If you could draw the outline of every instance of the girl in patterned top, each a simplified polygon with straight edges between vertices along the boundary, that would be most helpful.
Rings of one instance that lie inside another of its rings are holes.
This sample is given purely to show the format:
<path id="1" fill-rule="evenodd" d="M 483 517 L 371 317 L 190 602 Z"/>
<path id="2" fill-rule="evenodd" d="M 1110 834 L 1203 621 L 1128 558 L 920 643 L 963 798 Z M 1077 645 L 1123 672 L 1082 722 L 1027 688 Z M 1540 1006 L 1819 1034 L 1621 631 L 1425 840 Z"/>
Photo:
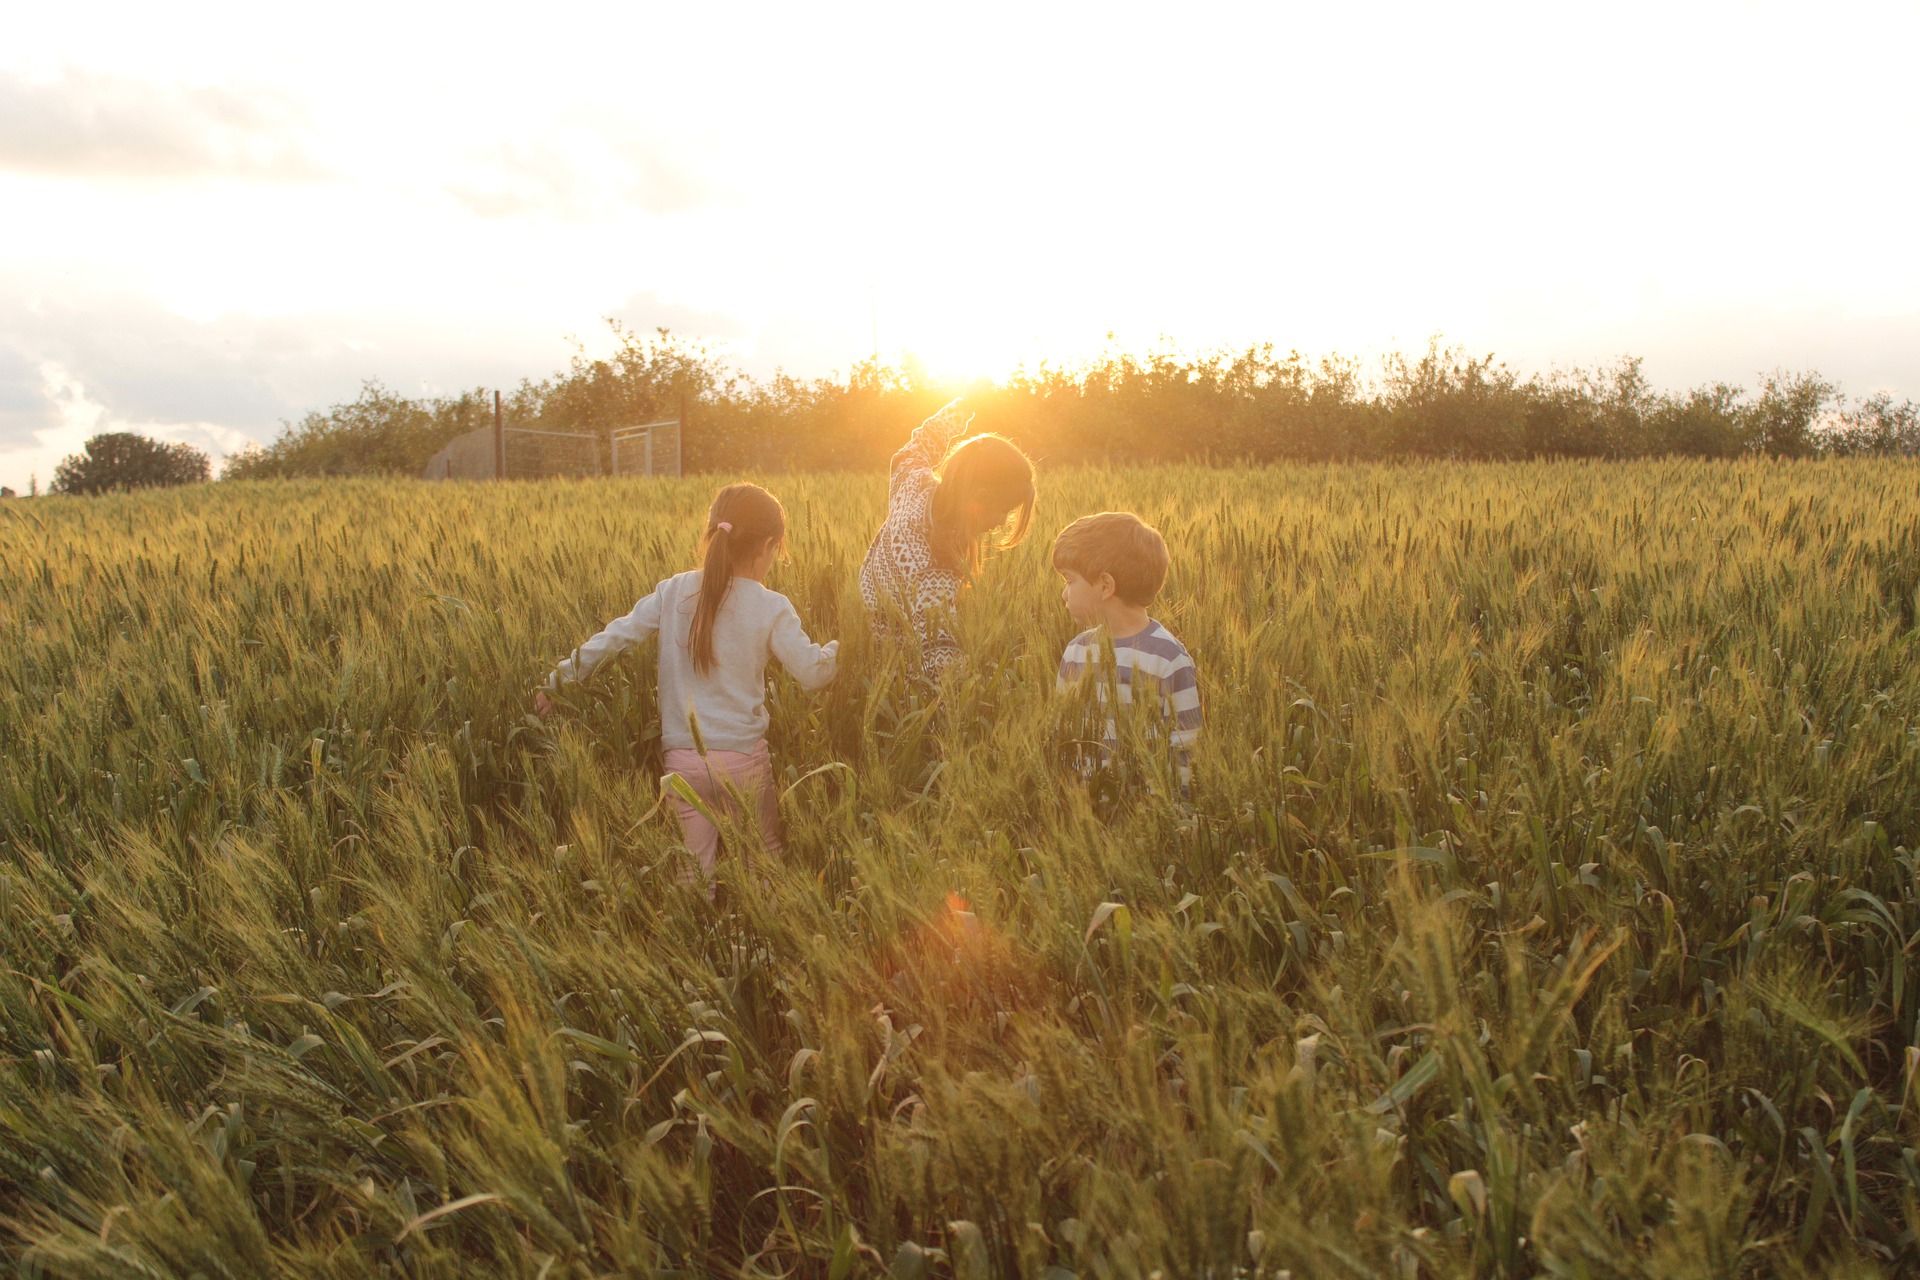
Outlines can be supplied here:
<path id="1" fill-rule="evenodd" d="M 1013 443 L 995 434 L 976 435 L 953 444 L 971 422 L 957 398 L 921 424 L 892 459 L 887 513 L 867 552 L 860 574 L 861 594 L 875 633 L 883 643 L 917 642 L 922 675 L 936 682 L 961 662 L 961 651 L 950 627 L 958 592 L 978 573 L 985 548 L 1004 549 L 1020 543 L 1029 531 L 1036 495 L 1033 464 Z"/>

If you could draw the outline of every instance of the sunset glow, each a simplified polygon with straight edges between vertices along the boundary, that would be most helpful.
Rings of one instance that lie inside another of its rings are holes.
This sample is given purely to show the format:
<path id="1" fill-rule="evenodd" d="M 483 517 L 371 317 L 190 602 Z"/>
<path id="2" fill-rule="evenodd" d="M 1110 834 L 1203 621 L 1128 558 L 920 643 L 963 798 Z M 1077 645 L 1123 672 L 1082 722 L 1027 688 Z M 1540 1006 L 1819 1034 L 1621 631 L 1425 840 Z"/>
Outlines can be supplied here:
<path id="1" fill-rule="evenodd" d="M 1661 386 L 1814 366 L 1856 392 L 1920 393 L 1920 254 L 1905 226 L 1920 180 L 1901 158 L 1920 121 L 1904 59 L 1920 38 L 1920 14 L 1905 4 L 1839 6 L 1813 25 L 1787 5 L 1625 6 L 1606 16 L 1528 6 L 1198 7 L 1171 25 L 1157 9 L 989 6 L 956 23 L 934 9 L 770 7 L 727 18 L 695 6 L 563 7 L 508 28 L 446 23 L 437 10 L 346 4 L 316 23 L 234 5 L 187 26 L 151 7 L 23 9 L 0 56 L 0 193 L 10 229 L 0 253 L 0 483 L 21 485 L 76 442 L 77 421 L 47 391 L 47 368 L 102 409 L 102 420 L 223 450 L 380 379 L 407 395 L 513 383 L 561 368 L 573 338 L 606 350 L 604 318 L 713 340 L 747 373 L 825 374 L 876 354 L 951 382 L 1167 343 L 1190 351 L 1268 342 L 1314 354 L 1418 349 L 1435 334 L 1536 370 L 1642 355 Z"/>

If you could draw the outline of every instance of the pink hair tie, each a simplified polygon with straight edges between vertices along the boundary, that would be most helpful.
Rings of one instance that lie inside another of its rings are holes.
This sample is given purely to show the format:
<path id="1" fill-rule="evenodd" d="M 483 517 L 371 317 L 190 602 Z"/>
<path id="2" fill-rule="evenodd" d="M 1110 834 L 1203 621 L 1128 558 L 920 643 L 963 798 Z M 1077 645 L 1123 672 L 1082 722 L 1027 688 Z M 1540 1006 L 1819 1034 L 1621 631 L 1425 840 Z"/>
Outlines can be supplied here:
<path id="1" fill-rule="evenodd" d="M 732 523 L 728 521 L 720 521 L 716 523 L 716 529 L 725 531 L 730 533 L 734 530 Z"/>

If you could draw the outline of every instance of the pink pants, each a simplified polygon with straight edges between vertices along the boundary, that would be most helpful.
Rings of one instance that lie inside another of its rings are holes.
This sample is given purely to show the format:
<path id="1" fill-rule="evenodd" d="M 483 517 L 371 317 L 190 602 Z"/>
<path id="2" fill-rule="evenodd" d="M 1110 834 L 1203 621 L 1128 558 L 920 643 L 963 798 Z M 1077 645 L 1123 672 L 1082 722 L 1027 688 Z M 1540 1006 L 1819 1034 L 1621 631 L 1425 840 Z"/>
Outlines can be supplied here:
<path id="1" fill-rule="evenodd" d="M 692 749 L 668 749 L 664 756 L 665 771 L 684 777 L 712 815 L 739 818 L 743 801 L 757 824 L 767 851 L 777 856 L 784 848 L 778 809 L 778 793 L 765 740 L 746 752 L 710 750 L 704 756 Z M 695 856 L 706 878 L 713 875 L 721 834 L 710 819 L 679 798 L 670 796 L 670 803 L 680 823 L 686 845 Z"/>

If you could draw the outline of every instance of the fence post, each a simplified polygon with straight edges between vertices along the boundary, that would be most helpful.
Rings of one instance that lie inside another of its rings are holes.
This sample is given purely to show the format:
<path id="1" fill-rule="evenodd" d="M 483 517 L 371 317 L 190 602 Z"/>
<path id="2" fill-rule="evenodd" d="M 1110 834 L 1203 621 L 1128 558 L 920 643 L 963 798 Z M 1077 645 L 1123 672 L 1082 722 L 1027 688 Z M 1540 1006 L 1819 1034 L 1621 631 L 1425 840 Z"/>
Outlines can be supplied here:
<path id="1" fill-rule="evenodd" d="M 493 394 L 494 419 L 493 428 L 495 479 L 504 479 L 506 475 L 504 441 L 504 432 L 500 392 L 496 389 Z"/>
<path id="2" fill-rule="evenodd" d="M 675 452 L 674 475 L 678 477 L 683 474 L 683 445 L 688 425 L 687 412 L 688 399 L 684 372 L 678 380 L 679 403 L 678 408 L 679 423 L 675 433 Z"/>

